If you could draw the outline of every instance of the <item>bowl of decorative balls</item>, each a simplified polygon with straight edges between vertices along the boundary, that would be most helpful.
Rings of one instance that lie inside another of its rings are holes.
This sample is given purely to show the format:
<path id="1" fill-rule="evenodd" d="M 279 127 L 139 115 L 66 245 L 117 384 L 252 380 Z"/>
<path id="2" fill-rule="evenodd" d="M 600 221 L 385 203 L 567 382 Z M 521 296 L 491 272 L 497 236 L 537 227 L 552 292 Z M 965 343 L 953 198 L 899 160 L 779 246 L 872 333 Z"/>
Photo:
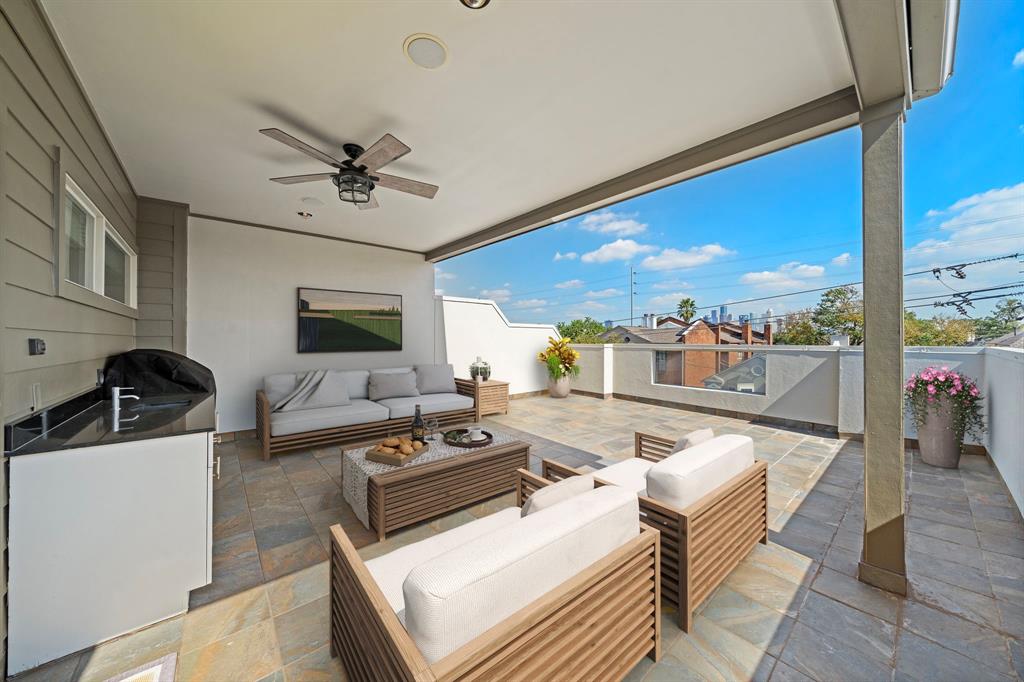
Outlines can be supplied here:
<path id="1" fill-rule="evenodd" d="M 429 445 L 406 437 L 390 437 L 371 447 L 365 453 L 366 460 L 394 466 L 401 466 L 429 450 Z"/>

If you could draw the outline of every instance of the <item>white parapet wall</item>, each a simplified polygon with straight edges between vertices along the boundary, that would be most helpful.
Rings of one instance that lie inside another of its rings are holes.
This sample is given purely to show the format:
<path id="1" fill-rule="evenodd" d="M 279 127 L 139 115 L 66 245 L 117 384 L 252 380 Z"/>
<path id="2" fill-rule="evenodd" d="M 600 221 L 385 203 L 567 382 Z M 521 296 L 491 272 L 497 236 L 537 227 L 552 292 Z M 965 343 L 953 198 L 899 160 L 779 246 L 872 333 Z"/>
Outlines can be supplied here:
<path id="1" fill-rule="evenodd" d="M 469 365 L 479 356 L 492 366 L 492 378 L 510 382 L 510 394 L 530 393 L 547 389 L 547 379 L 544 366 L 537 361 L 537 354 L 547 346 L 548 337 L 561 338 L 553 325 L 518 323 L 511 323 L 494 300 L 438 296 L 435 298 L 436 332 L 438 336 L 436 346 L 436 362 L 448 362 L 454 366 L 456 376 L 469 376 Z"/>

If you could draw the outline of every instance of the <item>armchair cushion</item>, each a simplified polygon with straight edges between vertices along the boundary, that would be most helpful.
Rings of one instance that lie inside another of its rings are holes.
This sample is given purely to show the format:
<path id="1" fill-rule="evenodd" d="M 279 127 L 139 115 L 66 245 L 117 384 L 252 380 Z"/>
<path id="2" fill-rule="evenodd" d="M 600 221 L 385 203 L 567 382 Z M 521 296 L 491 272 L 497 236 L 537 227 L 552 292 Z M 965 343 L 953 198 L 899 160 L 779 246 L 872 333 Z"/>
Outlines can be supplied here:
<path id="1" fill-rule="evenodd" d="M 594 472 L 594 477 L 607 483 L 622 487 L 640 495 L 646 495 L 647 482 L 646 477 L 648 471 L 654 466 L 654 462 L 637 457 L 633 457 Z"/>
<path id="2" fill-rule="evenodd" d="M 746 436 L 730 434 L 714 438 L 675 454 L 653 465 L 647 473 L 647 496 L 680 509 L 684 509 L 754 464 L 753 440 Z"/>
<path id="3" fill-rule="evenodd" d="M 384 399 L 418 396 L 419 392 L 416 387 L 416 375 L 413 371 L 401 372 L 379 371 L 371 371 L 369 377 L 369 386 L 368 391 L 370 400 L 377 401 Z"/>
<path id="4" fill-rule="evenodd" d="M 524 503 L 520 513 L 523 517 L 535 513 L 593 489 L 593 475 L 581 475 L 579 476 L 571 476 L 555 483 L 540 488 Z"/>
<path id="5" fill-rule="evenodd" d="M 457 393 L 453 368 L 452 364 L 439 364 L 437 365 L 417 365 L 415 369 L 417 387 L 420 394 Z"/>
<path id="6" fill-rule="evenodd" d="M 693 431 L 680 438 L 676 441 L 672 450 L 673 454 L 707 441 L 715 437 L 712 428 L 706 428 Z"/>
<path id="7" fill-rule="evenodd" d="M 405 627 L 428 663 L 434 663 L 579 573 L 639 534 L 639 504 L 633 493 L 614 486 L 603 486 L 526 517 L 469 541 L 412 569 L 403 586 Z"/>

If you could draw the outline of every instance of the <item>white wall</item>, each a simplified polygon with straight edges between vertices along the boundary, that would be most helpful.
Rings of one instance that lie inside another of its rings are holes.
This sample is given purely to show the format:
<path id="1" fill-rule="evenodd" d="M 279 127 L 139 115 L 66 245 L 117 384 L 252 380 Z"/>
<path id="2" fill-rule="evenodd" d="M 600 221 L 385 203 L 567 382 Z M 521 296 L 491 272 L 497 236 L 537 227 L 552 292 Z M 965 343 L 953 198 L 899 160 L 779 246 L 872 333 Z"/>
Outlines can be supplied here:
<path id="1" fill-rule="evenodd" d="M 544 390 L 548 384 L 544 366 L 537 361 L 535 356 L 547 346 L 547 337 L 561 338 L 556 329 L 551 325 L 510 323 L 493 300 L 446 297 L 439 297 L 439 328 L 443 328 L 446 360 L 439 354 L 436 361 L 453 363 L 456 376 L 468 377 L 470 364 L 479 356 L 491 364 L 492 378 L 510 382 L 510 394 Z"/>
<path id="2" fill-rule="evenodd" d="M 988 426 L 986 445 L 992 459 L 999 470 L 1019 509 L 1024 509 L 1024 408 L 1024 351 L 1018 349 L 996 348 L 984 348 L 984 358 L 986 367 L 985 380 L 982 385 Z"/>
<path id="3" fill-rule="evenodd" d="M 213 369 L 218 389 L 219 431 L 253 429 L 255 422 L 254 396 L 266 374 L 321 368 L 372 368 L 432 363 L 435 353 L 433 266 L 419 255 L 209 220 L 192 218 L 189 224 L 187 355 Z M 297 353 L 296 302 L 298 286 L 399 294 L 403 295 L 403 351 L 350 353 Z"/>

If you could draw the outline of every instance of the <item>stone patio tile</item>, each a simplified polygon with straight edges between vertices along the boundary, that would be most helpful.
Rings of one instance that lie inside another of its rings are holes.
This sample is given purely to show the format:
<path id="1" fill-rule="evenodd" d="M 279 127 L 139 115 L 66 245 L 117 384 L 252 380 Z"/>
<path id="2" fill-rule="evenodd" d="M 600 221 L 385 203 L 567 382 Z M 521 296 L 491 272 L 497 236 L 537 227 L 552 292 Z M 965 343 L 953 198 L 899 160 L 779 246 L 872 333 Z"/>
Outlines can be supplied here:
<path id="1" fill-rule="evenodd" d="M 813 679 L 788 665 L 780 660 L 776 664 L 770 678 L 770 682 L 813 682 Z"/>
<path id="2" fill-rule="evenodd" d="M 74 682 L 76 670 L 81 664 L 81 659 L 89 653 L 77 652 L 72 654 L 31 669 L 7 678 L 12 682 Z"/>
<path id="3" fill-rule="evenodd" d="M 293 498 L 278 502 L 274 502 L 253 508 L 250 513 L 254 530 L 262 530 L 270 527 L 274 527 L 304 518 L 306 514 L 298 499 Z"/>
<path id="4" fill-rule="evenodd" d="M 273 621 L 282 663 L 286 665 L 317 650 L 329 642 L 329 620 L 330 612 L 329 597 L 325 596 L 274 617 Z"/>
<path id="5" fill-rule="evenodd" d="M 796 584 L 808 584 L 817 570 L 817 563 L 805 556 L 780 545 L 771 543 L 767 544 L 757 543 L 744 560 L 745 563 L 751 563 L 777 576 Z"/>
<path id="6" fill-rule="evenodd" d="M 672 653 L 679 657 L 682 649 L 691 649 L 705 661 L 717 674 L 713 679 L 731 680 L 735 679 L 756 680 L 767 680 L 775 660 L 766 656 L 765 652 L 741 637 L 699 615 L 694 618 L 694 626 L 692 632 L 680 638 L 673 646 Z"/>
<path id="7" fill-rule="evenodd" d="M 194 608 L 263 583 L 264 578 L 253 531 L 247 531 L 237 535 L 214 540 L 213 549 L 212 583 L 208 585 L 192 591 L 189 596 L 189 606 Z"/>
<path id="8" fill-rule="evenodd" d="M 312 483 L 294 486 L 294 493 L 298 498 L 302 499 L 320 495 L 338 493 L 340 489 L 337 483 L 324 472 L 325 478 Z"/>
<path id="9" fill-rule="evenodd" d="M 264 620 L 250 627 L 227 636 L 204 647 L 178 656 L 177 678 L 181 680 L 198 681 L 207 680 L 211 682 L 228 680 L 259 679 L 271 673 L 281 666 L 281 658 L 276 644 L 273 623 L 269 620 Z"/>
<path id="10" fill-rule="evenodd" d="M 1008 601 L 997 599 L 996 606 L 999 611 L 1002 631 L 1014 638 L 1019 639 L 1024 639 L 1024 606 Z"/>
<path id="11" fill-rule="evenodd" d="M 978 534 L 976 531 L 916 517 L 910 516 L 907 523 L 908 530 L 918 534 L 935 538 L 963 545 L 969 547 L 976 548 L 980 546 Z"/>
<path id="12" fill-rule="evenodd" d="M 985 563 L 977 549 L 968 547 L 955 543 L 932 537 L 910 532 L 907 536 L 907 548 L 922 553 L 975 568 L 984 569 Z"/>
<path id="13" fill-rule="evenodd" d="M 846 549 L 840 546 L 833 544 L 825 555 L 824 565 L 834 570 L 852 577 L 857 577 L 859 566 L 860 553 Z"/>
<path id="14" fill-rule="evenodd" d="M 234 482 L 214 491 L 213 508 L 213 534 L 215 538 L 228 537 L 252 529 L 252 525 L 247 500 L 242 481 L 239 479 Z"/>
<path id="15" fill-rule="evenodd" d="M 918 601 L 943 611 L 999 630 L 1001 623 L 1000 615 L 994 599 L 955 586 L 918 575 L 910 574 L 908 578 L 912 598 Z"/>
<path id="16" fill-rule="evenodd" d="M 974 521 L 971 515 L 922 505 L 915 506 L 911 505 L 909 509 L 909 517 L 918 518 L 924 520 L 933 521 L 966 529 L 971 530 L 975 530 Z"/>
<path id="17" fill-rule="evenodd" d="M 178 650 L 181 640 L 184 619 L 181 616 L 165 620 L 137 632 L 101 644 L 82 654 L 79 667 L 73 679 L 83 682 L 102 681 L 120 673 L 130 670 Z"/>
<path id="18" fill-rule="evenodd" d="M 1013 674 L 1007 655 L 1006 638 L 992 630 L 910 600 L 906 602 L 903 615 L 903 627 L 919 635 L 1005 674 Z"/>
<path id="19" fill-rule="evenodd" d="M 1010 651 L 1011 664 L 1018 678 L 1024 679 L 1024 642 L 1012 638 L 1008 640 Z"/>
<path id="20" fill-rule="evenodd" d="M 262 585 L 189 611 L 184 617 L 181 647 L 183 653 L 197 649 L 251 626 L 270 617 L 270 608 L 265 589 Z"/>
<path id="21" fill-rule="evenodd" d="M 1021 515 L 1019 511 L 1015 508 L 998 505 L 980 504 L 975 504 L 971 503 L 971 508 L 975 517 L 983 519 L 1022 523 Z"/>
<path id="22" fill-rule="evenodd" d="M 330 481 L 331 489 L 328 491 L 307 496 L 300 497 L 300 503 L 306 513 L 310 515 L 327 510 L 336 509 L 340 509 L 347 506 L 342 493 L 332 481 Z"/>
<path id="23" fill-rule="evenodd" d="M 326 645 L 287 665 L 284 669 L 284 682 L 315 682 L 337 680 L 345 680 L 345 675 L 340 656 L 331 658 L 330 647 Z"/>
<path id="24" fill-rule="evenodd" d="M 318 537 L 310 528 L 311 535 L 266 549 L 260 549 L 259 556 L 261 565 L 265 579 L 269 580 L 280 577 L 301 569 L 326 560 L 328 556 Z"/>
<path id="25" fill-rule="evenodd" d="M 794 620 L 747 597 L 723 584 L 710 599 L 706 601 L 700 611 L 702 617 L 738 636 L 753 645 L 758 649 L 776 657 L 780 654 L 793 625 Z"/>
<path id="26" fill-rule="evenodd" d="M 325 561 L 283 577 L 268 583 L 266 590 L 270 611 L 276 616 L 306 604 L 327 595 L 329 591 L 329 562 Z"/>
<path id="27" fill-rule="evenodd" d="M 724 584 L 745 596 L 791 617 L 796 617 L 807 590 L 806 585 L 795 583 L 780 577 L 760 567 L 750 563 L 742 563 L 730 573 Z"/>
<path id="28" fill-rule="evenodd" d="M 898 621 L 899 599 L 894 595 L 861 582 L 855 578 L 843 574 L 826 567 L 823 567 L 811 586 L 813 590 L 895 625 Z"/>
<path id="29" fill-rule="evenodd" d="M 908 572 L 937 580 L 988 596 L 993 596 L 992 587 L 989 576 L 984 569 L 975 568 L 951 561 L 946 560 L 909 549 L 906 554 Z"/>
<path id="30" fill-rule="evenodd" d="M 997 598 L 1007 600 L 1024 606 L 1024 559 L 996 553 L 985 551 L 984 555 L 992 583 L 994 594 Z"/>
<path id="31" fill-rule="evenodd" d="M 978 531 L 991 534 L 1020 539 L 1024 539 L 1024 524 L 986 519 L 975 519 L 975 525 Z"/>
<path id="32" fill-rule="evenodd" d="M 283 474 L 277 476 L 262 478 L 255 481 L 245 483 L 245 490 L 249 508 L 255 508 L 261 506 L 289 501 L 297 499 L 294 489 Z"/>
<path id="33" fill-rule="evenodd" d="M 830 525 L 838 526 L 843 517 L 847 504 L 847 500 L 838 498 L 816 491 L 811 491 L 803 499 L 795 500 L 791 503 L 789 511 L 821 522 Z M 831 539 L 831 532 L 828 537 Z"/>
<path id="34" fill-rule="evenodd" d="M 707 680 L 716 678 L 703 676 L 698 670 L 703 670 L 711 675 L 713 670 L 698 656 L 683 660 L 675 655 L 663 653 L 661 660 L 648 666 L 647 674 L 642 678 L 644 682 L 707 682 Z M 626 680 L 636 679 L 629 675 Z"/>
<path id="35" fill-rule="evenodd" d="M 794 551 L 820 562 L 829 546 L 836 529 L 821 522 L 802 516 L 797 509 L 779 532 L 769 533 L 769 539 L 773 542 L 784 546 Z"/>
<path id="36" fill-rule="evenodd" d="M 892 668 L 874 658 L 864 655 L 848 643 L 845 638 L 838 639 L 815 630 L 798 621 L 795 626 L 780 660 L 784 663 L 813 678 L 824 681 L 837 680 L 890 680 Z"/>
<path id="37" fill-rule="evenodd" d="M 330 476 L 327 470 L 322 466 L 320 466 L 319 460 L 314 459 L 313 462 L 316 466 L 310 466 L 306 468 L 291 470 L 285 469 L 286 476 L 293 487 L 297 487 L 330 480 Z"/>
<path id="38" fill-rule="evenodd" d="M 806 598 L 797 621 L 826 635 L 841 640 L 864 655 L 871 657 L 884 664 L 888 663 L 893 656 L 895 644 L 895 626 L 816 592 L 812 591 Z"/>
<path id="39" fill-rule="evenodd" d="M 979 537 L 981 546 L 988 551 L 1020 558 L 1024 558 L 1024 539 L 1015 538 L 983 532 L 979 532 Z"/>
<path id="40" fill-rule="evenodd" d="M 1000 674 L 958 653 L 940 646 L 911 632 L 903 631 L 897 648 L 896 667 L 896 680 L 919 680 L 931 682 L 963 682 L 967 680 L 974 682 L 982 682 L 986 680 L 1009 680 L 1010 678 Z"/>

